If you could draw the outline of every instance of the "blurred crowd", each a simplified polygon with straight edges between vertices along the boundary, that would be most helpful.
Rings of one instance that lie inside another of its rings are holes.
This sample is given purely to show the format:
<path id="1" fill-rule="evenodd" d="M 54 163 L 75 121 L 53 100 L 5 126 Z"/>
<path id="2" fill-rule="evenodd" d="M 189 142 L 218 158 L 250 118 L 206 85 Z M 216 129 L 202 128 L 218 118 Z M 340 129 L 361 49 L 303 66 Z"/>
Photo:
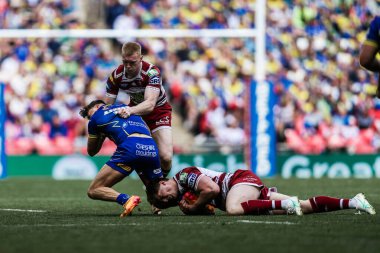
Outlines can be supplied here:
<path id="1" fill-rule="evenodd" d="M 157 65 L 163 72 L 165 89 L 176 112 L 181 116 L 184 128 L 194 136 L 194 145 L 207 146 L 209 150 L 226 152 L 241 151 L 247 139 L 243 129 L 245 108 L 244 96 L 254 74 L 255 66 L 254 58 L 255 48 L 255 39 L 144 39 L 122 38 L 118 40 L 92 39 L 29 39 L 0 39 L 0 81 L 5 84 L 5 99 L 7 114 L 6 129 L 8 153 L 24 153 L 59 154 L 85 151 L 86 139 L 86 128 L 84 122 L 78 115 L 79 108 L 92 99 L 103 98 L 105 91 L 105 79 L 120 62 L 120 47 L 122 42 L 133 39 L 141 43 L 145 59 Z M 277 101 L 275 108 L 276 135 L 279 149 L 312 154 L 334 151 L 357 153 L 372 153 L 380 150 L 380 102 L 374 98 L 377 82 L 376 76 L 360 68 L 358 61 L 359 50 L 378 5 L 376 1 L 348 1 L 336 0 L 300 1 L 268 1 L 267 18 L 267 58 L 266 71 Z M 100 27 L 112 29 L 183 28 L 199 29 L 206 28 L 254 28 L 255 1 L 243 0 L 220 1 L 210 0 L 172 0 L 154 1 L 112 0 L 98 1 L 103 19 L 96 24 L 87 22 L 92 20 L 85 4 L 79 5 L 78 1 L 0 0 L 0 28 L 77 29 Z M 108 143 L 102 151 L 106 154 L 112 153 L 113 145 Z M 175 152 L 187 152 L 186 147 L 178 146 L 175 141 Z"/>

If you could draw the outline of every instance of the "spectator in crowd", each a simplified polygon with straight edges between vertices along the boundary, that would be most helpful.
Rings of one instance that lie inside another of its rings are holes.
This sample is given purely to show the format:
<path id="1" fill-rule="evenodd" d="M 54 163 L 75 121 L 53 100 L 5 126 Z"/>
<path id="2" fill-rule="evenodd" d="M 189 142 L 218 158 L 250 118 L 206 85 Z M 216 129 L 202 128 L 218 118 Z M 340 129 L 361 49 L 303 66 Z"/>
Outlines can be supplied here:
<path id="1" fill-rule="evenodd" d="M 317 153 L 340 150 L 357 152 L 361 146 L 349 140 L 342 130 L 348 126 L 349 132 L 365 135 L 362 140 L 368 139 L 368 133 L 378 134 L 376 123 L 380 118 L 380 109 L 373 98 L 376 93 L 378 79 L 375 75 L 360 68 L 360 64 L 370 70 L 372 65 L 376 65 L 377 39 L 370 36 L 375 28 L 378 17 L 374 16 L 378 1 L 355 1 L 340 3 L 333 1 L 301 1 L 268 1 L 268 8 L 266 36 L 268 61 L 266 67 L 268 78 L 273 84 L 278 103 L 275 108 L 276 122 L 276 131 L 280 141 L 290 150 L 297 151 L 297 146 L 306 144 L 302 137 L 306 134 L 313 138 L 319 135 L 318 148 L 311 152 Z M 67 126 L 68 138 L 83 139 L 85 131 L 79 130 L 77 112 L 86 102 L 104 96 L 104 80 L 112 69 L 117 66 L 118 57 L 108 40 L 90 39 L 1 39 L 0 44 L 0 81 L 6 84 L 5 100 L 7 109 L 7 126 L 11 126 L 11 135 L 6 138 L 22 138 L 28 135 L 18 124 L 29 123 L 43 106 L 40 102 L 44 96 L 51 96 L 51 107 L 58 112 L 61 124 Z M 141 39 L 139 41 L 148 60 L 160 68 L 164 75 L 163 86 L 169 93 L 172 104 L 183 118 L 184 126 L 195 136 L 206 136 L 218 145 L 217 131 L 210 131 L 207 119 L 212 111 L 228 111 L 232 103 L 239 113 L 245 110 L 244 95 L 253 77 L 255 45 L 252 39 L 183 38 L 179 39 Z M 222 28 L 254 28 L 255 5 L 239 0 L 226 1 L 198 0 L 172 1 L 125 1 L 109 0 L 104 3 L 104 26 L 113 27 L 116 19 L 122 15 L 138 29 L 161 28 L 217 29 Z M 0 1 L 0 23 L 2 28 L 75 29 L 88 27 L 78 16 L 79 8 L 73 1 Z M 221 113 L 217 122 L 226 127 L 230 118 Z M 242 130 L 244 121 L 237 117 L 237 129 Z M 370 142 L 371 152 L 378 150 L 380 145 Z M 238 148 L 232 150 L 240 150 L 245 142 L 234 143 Z M 215 99 L 219 101 L 215 108 L 209 107 Z M 313 110 L 319 111 L 322 115 L 316 116 Z M 337 140 L 347 145 L 339 147 Z"/>

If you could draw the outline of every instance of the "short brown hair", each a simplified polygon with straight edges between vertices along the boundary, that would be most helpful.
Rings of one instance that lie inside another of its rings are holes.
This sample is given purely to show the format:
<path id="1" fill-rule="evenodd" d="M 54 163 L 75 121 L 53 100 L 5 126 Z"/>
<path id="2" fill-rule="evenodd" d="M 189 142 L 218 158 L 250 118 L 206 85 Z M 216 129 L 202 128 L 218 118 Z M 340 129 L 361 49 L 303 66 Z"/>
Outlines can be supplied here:
<path id="1" fill-rule="evenodd" d="M 158 193 L 160 186 L 160 182 L 163 181 L 167 181 L 170 179 L 166 178 L 160 178 L 153 181 L 152 181 L 146 185 L 146 191 L 148 202 L 158 208 L 162 209 L 166 209 L 170 207 L 176 206 L 178 205 L 178 201 L 177 200 L 173 200 L 169 202 L 165 203 L 161 201 L 158 199 L 156 194 Z"/>
<path id="2" fill-rule="evenodd" d="M 141 45 L 139 43 L 133 42 L 126 42 L 128 43 L 124 43 L 122 47 L 122 54 L 128 56 L 130 56 L 134 54 L 135 53 L 139 53 L 137 54 L 141 55 Z"/>

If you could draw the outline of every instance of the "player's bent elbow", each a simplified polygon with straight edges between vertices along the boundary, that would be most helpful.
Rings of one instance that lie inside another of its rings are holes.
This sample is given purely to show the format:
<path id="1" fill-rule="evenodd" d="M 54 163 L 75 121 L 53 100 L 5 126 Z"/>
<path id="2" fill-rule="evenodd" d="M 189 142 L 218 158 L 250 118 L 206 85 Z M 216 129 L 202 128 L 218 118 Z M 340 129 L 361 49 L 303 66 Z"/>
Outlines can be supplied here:
<path id="1" fill-rule="evenodd" d="M 214 196 L 212 197 L 217 197 L 219 195 L 220 191 L 220 190 L 219 186 L 215 185 L 217 186 L 213 186 L 209 188 L 209 191 L 210 195 Z"/>
<path id="2" fill-rule="evenodd" d="M 156 105 L 156 100 L 154 99 L 149 99 L 145 100 L 143 104 L 144 104 L 143 109 L 144 107 L 143 111 L 143 114 L 147 114 L 151 113 L 154 109 Z"/>
<path id="3" fill-rule="evenodd" d="M 368 69 L 366 70 L 370 69 L 371 64 L 372 60 L 373 59 L 367 58 L 369 57 L 360 56 L 359 61 L 360 66 L 363 68 Z"/>
<path id="4" fill-rule="evenodd" d="M 364 61 L 359 61 L 360 68 L 361 67 L 365 69 L 368 69 L 368 63 Z"/>
<path id="5" fill-rule="evenodd" d="M 155 106 L 156 103 L 152 101 L 150 101 L 150 102 L 146 110 L 147 110 L 147 113 L 150 113 L 154 110 Z"/>
<path id="6" fill-rule="evenodd" d="M 91 149 L 87 149 L 87 151 L 88 155 L 92 157 L 96 155 L 98 152 L 98 151 Z"/>
<path id="7" fill-rule="evenodd" d="M 88 197 L 92 199 L 96 199 L 95 198 L 94 192 L 90 189 L 88 189 L 87 194 Z"/>
<path id="8" fill-rule="evenodd" d="M 170 150 L 163 148 L 165 149 L 160 149 L 160 159 L 167 163 L 171 162 L 172 160 L 173 154 L 172 150 Z"/>

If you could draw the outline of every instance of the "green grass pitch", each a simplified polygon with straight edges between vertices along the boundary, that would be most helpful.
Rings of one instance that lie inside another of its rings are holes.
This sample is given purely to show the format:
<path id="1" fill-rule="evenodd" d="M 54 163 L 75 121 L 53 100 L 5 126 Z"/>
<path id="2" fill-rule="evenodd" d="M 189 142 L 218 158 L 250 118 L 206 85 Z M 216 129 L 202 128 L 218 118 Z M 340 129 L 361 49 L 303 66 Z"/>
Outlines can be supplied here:
<path id="1" fill-rule="evenodd" d="M 56 181 L 46 178 L 12 178 L 0 181 L 0 253 L 23 252 L 51 252 L 55 253 L 66 252 L 162 252 L 166 253 L 223 252 L 354 252 L 380 252 L 380 214 L 374 216 L 366 215 L 356 215 L 354 210 L 346 210 L 337 212 L 307 215 L 302 217 L 292 216 L 249 216 L 229 217 L 220 211 L 214 216 L 183 216 L 178 208 L 166 209 L 161 216 L 153 216 L 147 203 L 141 182 L 127 179 L 119 184 L 116 189 L 123 192 L 142 196 L 143 200 L 139 210 L 134 211 L 133 215 L 124 219 L 118 218 L 122 208 L 115 203 L 90 200 L 85 193 L 90 181 Z M 286 180 L 278 178 L 263 180 L 267 186 L 277 186 L 280 192 L 305 198 L 318 195 L 327 195 L 341 197 L 351 197 L 360 192 L 364 192 L 369 200 L 380 213 L 380 180 L 338 179 L 307 180 L 295 179 Z M 24 210 L 40 210 L 45 212 L 28 212 Z"/>

